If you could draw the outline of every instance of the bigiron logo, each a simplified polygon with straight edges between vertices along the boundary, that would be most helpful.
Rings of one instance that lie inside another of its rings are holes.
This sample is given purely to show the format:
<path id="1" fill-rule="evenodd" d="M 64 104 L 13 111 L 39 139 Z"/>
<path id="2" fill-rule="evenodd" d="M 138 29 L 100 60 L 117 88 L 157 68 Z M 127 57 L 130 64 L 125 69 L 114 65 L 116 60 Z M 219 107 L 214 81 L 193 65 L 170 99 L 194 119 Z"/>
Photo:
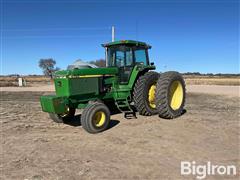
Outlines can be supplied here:
<path id="1" fill-rule="evenodd" d="M 228 175 L 235 176 L 237 172 L 237 169 L 235 165 L 225 165 L 227 166 L 221 165 L 216 165 L 212 164 L 209 160 L 206 164 L 198 164 L 194 161 L 191 162 L 187 161 L 182 161 L 181 164 L 181 175 L 193 175 L 197 178 L 195 179 L 203 179 L 210 175 L 214 176 L 215 175 Z"/>

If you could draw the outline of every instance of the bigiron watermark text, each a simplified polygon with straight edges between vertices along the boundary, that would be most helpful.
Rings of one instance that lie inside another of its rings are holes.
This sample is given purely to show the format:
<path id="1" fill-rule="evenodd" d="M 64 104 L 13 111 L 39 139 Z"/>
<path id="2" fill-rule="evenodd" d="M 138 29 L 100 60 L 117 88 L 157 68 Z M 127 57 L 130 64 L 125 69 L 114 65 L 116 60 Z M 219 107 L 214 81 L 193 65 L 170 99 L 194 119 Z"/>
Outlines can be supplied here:
<path id="1" fill-rule="evenodd" d="M 192 175 L 196 177 L 196 179 L 203 179 L 210 175 L 214 176 L 215 175 L 228 175 L 235 176 L 237 172 L 237 169 L 235 165 L 222 165 L 212 164 L 209 160 L 207 163 L 203 164 L 199 164 L 194 161 L 191 162 L 187 161 L 181 161 L 181 175 Z"/>

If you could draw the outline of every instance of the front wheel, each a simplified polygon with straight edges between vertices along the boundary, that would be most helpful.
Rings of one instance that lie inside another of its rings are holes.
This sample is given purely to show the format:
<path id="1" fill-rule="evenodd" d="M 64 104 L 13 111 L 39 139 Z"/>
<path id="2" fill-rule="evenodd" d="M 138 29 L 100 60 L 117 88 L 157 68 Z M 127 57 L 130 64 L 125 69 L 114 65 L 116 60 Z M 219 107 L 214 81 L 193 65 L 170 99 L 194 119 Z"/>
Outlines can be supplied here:
<path id="1" fill-rule="evenodd" d="M 104 103 L 99 102 L 96 102 L 89 104 L 83 111 L 81 118 L 81 124 L 82 126 L 87 132 L 92 133 L 92 134 L 101 132 L 107 129 L 110 121 L 110 112 L 108 108 Z"/>
<path id="2" fill-rule="evenodd" d="M 157 109 L 160 117 L 168 119 L 172 119 L 181 115 L 182 114 L 185 102 L 185 96 L 186 92 L 185 87 L 185 83 L 180 73 L 173 71 L 162 73 L 157 83 L 156 94 L 156 99 Z"/>
<path id="3" fill-rule="evenodd" d="M 74 117 L 75 113 L 75 108 L 68 108 L 66 112 L 62 114 L 49 113 L 49 116 L 54 122 L 59 123 L 63 123 L 68 120 Z"/>

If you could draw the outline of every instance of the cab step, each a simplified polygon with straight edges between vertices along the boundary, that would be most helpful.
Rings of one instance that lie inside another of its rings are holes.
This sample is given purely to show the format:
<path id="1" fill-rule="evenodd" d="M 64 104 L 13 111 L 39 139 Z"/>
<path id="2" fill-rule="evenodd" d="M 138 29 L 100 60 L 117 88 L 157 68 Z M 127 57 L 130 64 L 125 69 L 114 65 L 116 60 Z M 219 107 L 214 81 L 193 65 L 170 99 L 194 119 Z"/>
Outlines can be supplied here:
<path id="1" fill-rule="evenodd" d="M 127 112 L 124 112 L 124 118 L 129 119 L 137 119 L 136 112 L 134 111 L 131 112 L 131 111 Z"/>
<path id="2" fill-rule="evenodd" d="M 124 113 L 124 117 L 127 119 L 137 118 L 136 116 L 136 112 L 132 109 L 127 99 L 119 99 L 115 101 L 115 103 L 117 107 L 120 111 Z"/>

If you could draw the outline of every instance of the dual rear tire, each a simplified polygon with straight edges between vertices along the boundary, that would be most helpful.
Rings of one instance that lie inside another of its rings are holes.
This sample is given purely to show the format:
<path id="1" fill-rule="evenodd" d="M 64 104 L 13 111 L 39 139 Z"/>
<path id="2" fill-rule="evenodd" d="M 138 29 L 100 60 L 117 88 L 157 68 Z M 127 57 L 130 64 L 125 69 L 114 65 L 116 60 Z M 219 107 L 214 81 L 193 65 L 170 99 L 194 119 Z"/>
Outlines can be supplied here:
<path id="1" fill-rule="evenodd" d="M 185 83 L 180 73 L 173 71 L 162 73 L 157 83 L 155 98 L 156 96 L 156 102 L 158 113 L 161 118 L 170 119 L 176 118 L 182 114 L 184 110 L 185 100 L 185 96 L 186 92 Z"/>
<path id="2" fill-rule="evenodd" d="M 156 108 L 155 97 L 156 85 L 159 78 L 159 73 L 152 71 L 150 71 L 139 77 L 134 87 L 133 96 L 134 105 L 140 115 L 149 116 L 153 115 L 158 113 L 158 112 Z"/>
<path id="3" fill-rule="evenodd" d="M 162 118 L 169 119 L 176 118 L 182 114 L 185 102 L 185 83 L 180 73 L 173 71 L 166 72 L 159 75 L 158 73 L 150 71 L 139 77 L 136 83 L 134 88 L 133 95 L 134 104 L 136 108 L 140 115 L 144 115 L 147 116 L 157 114 Z"/>

